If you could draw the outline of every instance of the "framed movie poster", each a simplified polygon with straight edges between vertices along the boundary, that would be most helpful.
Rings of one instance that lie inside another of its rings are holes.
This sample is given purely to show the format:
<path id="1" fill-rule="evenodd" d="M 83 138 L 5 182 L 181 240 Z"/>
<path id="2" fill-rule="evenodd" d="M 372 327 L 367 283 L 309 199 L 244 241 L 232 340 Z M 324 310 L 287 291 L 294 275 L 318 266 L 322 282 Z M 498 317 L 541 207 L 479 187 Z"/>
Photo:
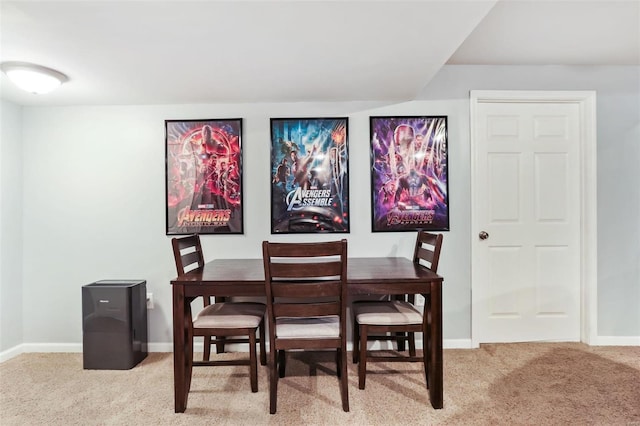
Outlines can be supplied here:
<path id="1" fill-rule="evenodd" d="M 348 118 L 271 118 L 271 233 L 349 233 L 348 130 Z"/>
<path id="2" fill-rule="evenodd" d="M 209 119 L 205 120 L 165 120 L 166 154 L 166 235 L 189 234 L 213 234 L 217 233 L 230 234 L 243 234 L 242 143 L 242 119 Z"/>
<path id="3" fill-rule="evenodd" d="M 370 117 L 370 136 L 372 207 L 372 232 L 387 232 L 425 230 L 438 231 L 449 230 L 449 212 L 447 150 L 447 116 L 401 116 L 397 117 Z"/>

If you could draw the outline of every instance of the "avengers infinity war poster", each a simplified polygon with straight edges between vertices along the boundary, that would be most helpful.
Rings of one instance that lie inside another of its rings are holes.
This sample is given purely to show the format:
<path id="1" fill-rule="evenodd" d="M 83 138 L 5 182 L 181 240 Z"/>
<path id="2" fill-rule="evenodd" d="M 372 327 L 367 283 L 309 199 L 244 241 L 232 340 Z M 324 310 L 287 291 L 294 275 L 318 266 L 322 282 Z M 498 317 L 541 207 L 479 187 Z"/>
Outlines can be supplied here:
<path id="1" fill-rule="evenodd" d="M 449 230 L 448 172 L 447 165 L 447 116 L 442 116 L 421 117 L 370 117 L 372 212 L 372 231 L 377 232 L 426 230 Z"/>
<path id="2" fill-rule="evenodd" d="M 271 233 L 349 233 L 348 145 L 348 118 L 301 118 L 279 119 L 273 118 L 271 124 Z"/>
<path id="3" fill-rule="evenodd" d="M 167 216 L 166 231 L 167 235 L 198 233 L 203 234 L 219 233 L 232 234 L 243 234 L 242 177 L 242 153 L 241 149 L 242 119 L 210 119 L 208 120 L 165 120 L 166 144 L 166 188 Z"/>

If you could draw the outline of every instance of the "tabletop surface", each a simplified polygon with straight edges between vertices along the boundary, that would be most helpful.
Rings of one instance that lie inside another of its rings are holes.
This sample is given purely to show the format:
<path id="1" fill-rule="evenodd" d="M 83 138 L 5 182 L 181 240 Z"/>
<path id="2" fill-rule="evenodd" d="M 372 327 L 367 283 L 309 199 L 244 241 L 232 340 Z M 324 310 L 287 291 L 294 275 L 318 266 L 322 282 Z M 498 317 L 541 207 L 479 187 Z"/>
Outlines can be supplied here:
<path id="1" fill-rule="evenodd" d="M 427 281 L 443 281 L 442 277 L 404 257 L 371 257 L 369 258 L 349 258 L 347 262 L 347 281 L 352 284 L 375 281 L 381 282 L 390 281 L 396 282 L 401 281 L 412 282 Z M 170 283 L 186 285 L 190 283 L 199 284 L 231 283 L 235 282 L 244 283 L 264 283 L 264 271 L 262 259 L 255 258 L 253 259 L 216 259 L 206 263 L 203 269 L 192 271 L 180 277 L 174 278 Z"/>

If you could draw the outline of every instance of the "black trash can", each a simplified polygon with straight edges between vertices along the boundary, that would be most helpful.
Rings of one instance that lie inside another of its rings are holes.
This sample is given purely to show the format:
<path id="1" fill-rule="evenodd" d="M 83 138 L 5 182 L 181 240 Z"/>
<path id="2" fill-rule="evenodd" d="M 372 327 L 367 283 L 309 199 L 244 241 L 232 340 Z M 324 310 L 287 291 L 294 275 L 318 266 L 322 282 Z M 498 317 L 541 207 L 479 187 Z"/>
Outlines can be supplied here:
<path id="1" fill-rule="evenodd" d="M 147 323 L 146 280 L 102 280 L 82 286 L 83 336 L 83 369 L 127 370 L 132 368 L 144 359 L 147 355 Z"/>

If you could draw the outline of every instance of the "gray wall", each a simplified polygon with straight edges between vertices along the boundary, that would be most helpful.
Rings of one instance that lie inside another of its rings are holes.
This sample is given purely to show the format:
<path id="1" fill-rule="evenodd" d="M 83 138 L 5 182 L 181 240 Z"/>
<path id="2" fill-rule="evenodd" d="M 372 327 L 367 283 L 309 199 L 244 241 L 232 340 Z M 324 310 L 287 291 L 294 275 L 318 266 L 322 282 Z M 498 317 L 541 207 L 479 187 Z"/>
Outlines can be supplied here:
<path id="1" fill-rule="evenodd" d="M 300 237 L 269 234 L 269 116 L 349 116 L 351 231 L 348 237 L 351 256 L 412 255 L 413 233 L 371 233 L 370 221 L 368 116 L 373 115 L 449 115 L 449 128 L 451 231 L 446 234 L 440 269 L 445 278 L 444 299 L 444 345 L 470 340 L 471 307 L 469 90 L 597 90 L 598 127 L 598 271 L 598 335 L 603 336 L 640 336 L 640 277 L 639 264 L 640 218 L 639 163 L 640 67 L 510 67 L 446 66 L 422 92 L 418 101 L 390 105 L 368 102 L 272 104 L 235 104 L 83 107 L 4 107 L 11 112 L 2 114 L 2 160 L 1 261 L 0 306 L 2 310 L 2 335 L 0 354 L 20 342 L 36 347 L 60 349 L 66 345 L 78 349 L 81 341 L 80 287 L 86 283 L 105 278 L 145 278 L 157 308 L 149 312 L 151 343 L 171 343 L 171 297 L 169 281 L 175 274 L 169 239 L 164 233 L 164 119 L 243 117 L 245 235 L 202 237 L 207 260 L 216 257 L 260 257 L 260 242 L 265 239 L 284 241 Z M 4 339 L 7 317 L 21 316 L 24 330 L 20 338 Z M 7 178 L 5 155 L 23 159 L 11 168 Z M 22 256 L 23 268 L 5 273 L 5 266 L 19 264 Z M 309 235 L 304 239 L 325 241 L 333 236 Z M 21 252 L 5 248 L 12 243 L 23 244 Z M 5 211 L 5 199 L 20 205 Z M 24 305 L 24 312 L 15 305 L 18 298 Z"/>
<path id="2" fill-rule="evenodd" d="M 22 166 L 23 162 L 21 133 L 22 125 L 22 113 L 21 108 L 1 100 L 0 105 L 1 130 L 0 135 L 0 352 L 21 344 L 23 340 L 23 292 L 22 269 L 23 248 L 22 243 Z"/>

